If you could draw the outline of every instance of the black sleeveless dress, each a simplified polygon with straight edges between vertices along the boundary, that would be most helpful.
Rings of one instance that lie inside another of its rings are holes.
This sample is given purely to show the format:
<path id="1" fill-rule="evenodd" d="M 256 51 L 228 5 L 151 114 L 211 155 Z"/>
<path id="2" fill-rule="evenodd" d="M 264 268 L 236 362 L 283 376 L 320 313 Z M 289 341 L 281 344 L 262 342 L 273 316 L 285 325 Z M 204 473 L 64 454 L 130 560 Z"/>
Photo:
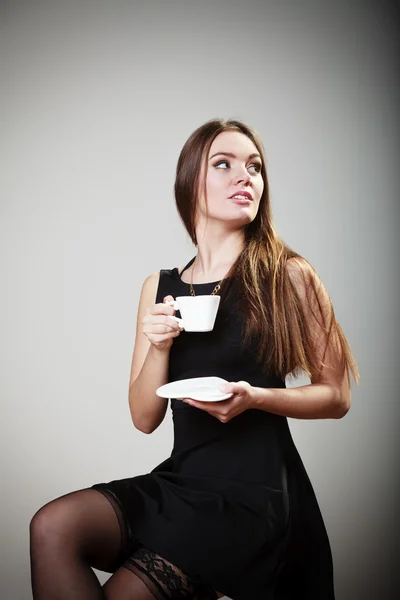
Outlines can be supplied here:
<path id="1" fill-rule="evenodd" d="M 330 545 L 314 491 L 292 438 L 286 418 L 251 408 L 224 424 L 206 412 L 171 398 L 174 432 L 172 455 L 149 473 L 92 486 L 108 497 L 118 514 L 124 539 L 124 547 L 119 564 L 138 546 L 147 548 L 193 576 L 195 580 L 236 600 L 334 600 L 333 571 Z M 170 353 L 169 381 L 195 377 L 215 375 L 230 381 L 244 380 L 257 387 L 285 387 L 285 382 L 273 373 L 265 376 L 255 357 L 255 348 L 244 348 L 242 341 L 243 313 L 240 308 L 239 287 L 234 279 L 224 280 L 221 290 L 221 301 L 213 332 L 192 334 L 184 331 L 173 342 Z M 177 268 L 161 271 L 156 301 L 161 303 L 166 295 L 189 295 L 189 285 L 182 281 Z M 196 295 L 210 294 L 217 282 L 194 285 Z M 201 597 L 194 594 L 183 597 Z"/>

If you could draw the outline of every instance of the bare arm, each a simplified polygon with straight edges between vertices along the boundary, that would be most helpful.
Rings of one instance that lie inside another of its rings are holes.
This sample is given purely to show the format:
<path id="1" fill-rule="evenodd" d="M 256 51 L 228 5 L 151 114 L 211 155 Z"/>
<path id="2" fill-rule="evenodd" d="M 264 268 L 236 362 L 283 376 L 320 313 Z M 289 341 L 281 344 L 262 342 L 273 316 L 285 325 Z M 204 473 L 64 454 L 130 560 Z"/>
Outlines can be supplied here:
<path id="1" fill-rule="evenodd" d="M 312 420 L 310 419 L 326 419 L 330 418 L 337 419 L 342 418 L 348 412 L 350 405 L 350 400 L 348 390 L 345 397 L 340 392 L 341 381 L 344 381 L 344 377 L 340 375 L 337 383 L 312 383 L 304 386 L 292 388 L 254 388 L 254 407 L 263 410 L 276 414 L 292 418 Z"/>
<path id="2" fill-rule="evenodd" d="M 178 323 L 167 316 L 175 313 L 173 307 L 155 303 L 159 279 L 159 271 L 149 276 L 143 284 L 138 310 L 136 332 L 129 386 L 129 404 L 132 421 L 136 428 L 145 433 L 151 433 L 160 425 L 164 418 L 167 410 L 168 400 L 156 396 L 156 389 L 167 382 L 170 350 L 173 340 L 180 333 Z M 173 299 L 169 295 L 167 299 Z"/>
<path id="3" fill-rule="evenodd" d="M 345 369 L 339 358 L 336 339 L 334 338 L 327 345 L 327 336 L 315 315 L 320 316 L 327 321 L 331 302 L 328 294 L 323 284 L 316 274 L 305 265 L 301 265 L 295 259 L 288 262 L 289 274 L 299 293 L 307 316 L 308 326 L 313 333 L 315 353 L 319 358 L 322 366 L 318 375 L 311 378 L 311 385 L 292 388 L 272 389 L 256 388 L 256 404 L 258 408 L 277 414 L 294 418 L 305 419 L 341 418 L 349 411 L 351 404 L 351 396 L 350 383 Z M 318 293 L 321 309 L 314 300 L 310 306 L 310 300 L 307 296 L 304 280 L 301 276 L 301 269 L 307 269 L 310 277 L 316 278 L 319 284 Z"/>

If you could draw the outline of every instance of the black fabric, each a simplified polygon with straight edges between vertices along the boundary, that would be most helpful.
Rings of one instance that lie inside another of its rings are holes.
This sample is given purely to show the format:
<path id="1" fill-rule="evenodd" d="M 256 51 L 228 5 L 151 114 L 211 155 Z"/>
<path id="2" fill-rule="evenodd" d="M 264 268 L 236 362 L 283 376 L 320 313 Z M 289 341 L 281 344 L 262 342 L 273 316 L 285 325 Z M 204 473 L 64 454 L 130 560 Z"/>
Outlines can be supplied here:
<path id="1" fill-rule="evenodd" d="M 171 399 L 174 434 L 174 445 L 170 456 L 150 473 L 92 486 L 109 490 L 117 497 L 130 530 L 130 539 L 160 555 L 202 583 L 237 600 L 334 600 L 332 559 L 330 545 L 314 491 L 292 438 L 286 418 L 256 409 L 247 410 L 225 424 L 205 412 L 175 399 Z M 240 308 L 240 290 L 237 282 L 231 278 L 223 283 L 221 290 L 221 302 L 213 331 L 205 333 L 182 332 L 174 341 L 170 352 L 169 381 L 201 376 L 216 375 L 230 381 L 244 380 L 258 387 L 285 387 L 285 382 L 274 374 L 265 375 L 255 357 L 255 347 L 245 349 L 242 342 L 244 316 Z M 156 301 L 161 303 L 166 295 L 189 295 L 189 284 L 182 281 L 177 268 L 161 271 Z M 210 294 L 217 282 L 194 285 L 196 295 Z"/>

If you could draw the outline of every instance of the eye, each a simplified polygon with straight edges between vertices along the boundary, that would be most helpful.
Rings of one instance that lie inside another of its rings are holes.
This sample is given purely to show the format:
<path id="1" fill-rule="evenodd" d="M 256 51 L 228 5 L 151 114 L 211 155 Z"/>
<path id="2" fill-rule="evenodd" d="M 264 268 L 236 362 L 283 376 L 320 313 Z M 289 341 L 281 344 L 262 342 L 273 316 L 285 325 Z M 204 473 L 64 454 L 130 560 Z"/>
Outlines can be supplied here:
<path id="1" fill-rule="evenodd" d="M 220 167 L 220 165 L 227 165 L 227 168 L 230 168 L 230 162 L 226 160 L 221 160 L 214 164 L 215 169 Z M 251 168 L 255 168 L 257 174 L 261 172 L 261 164 L 259 163 L 253 163 L 248 167 Z M 225 167 L 223 170 L 227 170 Z"/>
<path id="2" fill-rule="evenodd" d="M 251 167 L 255 167 L 257 173 L 260 173 L 261 171 L 261 164 L 259 163 L 253 163 L 253 164 L 249 166 Z"/>
<path id="3" fill-rule="evenodd" d="M 220 166 L 218 165 L 224 164 L 229 165 L 230 167 L 230 165 L 229 161 L 223 160 L 221 161 L 219 161 L 214 165 L 216 168 Z"/>

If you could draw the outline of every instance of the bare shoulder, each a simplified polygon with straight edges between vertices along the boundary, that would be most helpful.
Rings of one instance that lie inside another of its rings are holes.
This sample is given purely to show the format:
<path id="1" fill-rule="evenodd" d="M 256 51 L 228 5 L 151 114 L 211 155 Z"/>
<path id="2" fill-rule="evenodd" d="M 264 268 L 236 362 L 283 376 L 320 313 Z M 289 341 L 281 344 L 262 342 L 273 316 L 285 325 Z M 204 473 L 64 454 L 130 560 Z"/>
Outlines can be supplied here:
<path id="1" fill-rule="evenodd" d="M 147 276 L 143 282 L 140 297 L 138 311 L 138 318 L 142 318 L 145 314 L 146 308 L 155 303 L 160 277 L 160 273 L 161 272 L 157 271 Z"/>
<path id="2" fill-rule="evenodd" d="M 142 286 L 141 295 L 141 301 L 145 300 L 146 301 L 153 299 L 154 300 L 156 296 L 157 291 L 160 277 L 160 272 L 156 271 L 147 276 L 144 281 Z"/>
<path id="3" fill-rule="evenodd" d="M 148 275 L 144 281 L 145 284 L 147 285 L 151 285 L 158 284 L 160 276 L 160 271 L 156 271 Z"/>

